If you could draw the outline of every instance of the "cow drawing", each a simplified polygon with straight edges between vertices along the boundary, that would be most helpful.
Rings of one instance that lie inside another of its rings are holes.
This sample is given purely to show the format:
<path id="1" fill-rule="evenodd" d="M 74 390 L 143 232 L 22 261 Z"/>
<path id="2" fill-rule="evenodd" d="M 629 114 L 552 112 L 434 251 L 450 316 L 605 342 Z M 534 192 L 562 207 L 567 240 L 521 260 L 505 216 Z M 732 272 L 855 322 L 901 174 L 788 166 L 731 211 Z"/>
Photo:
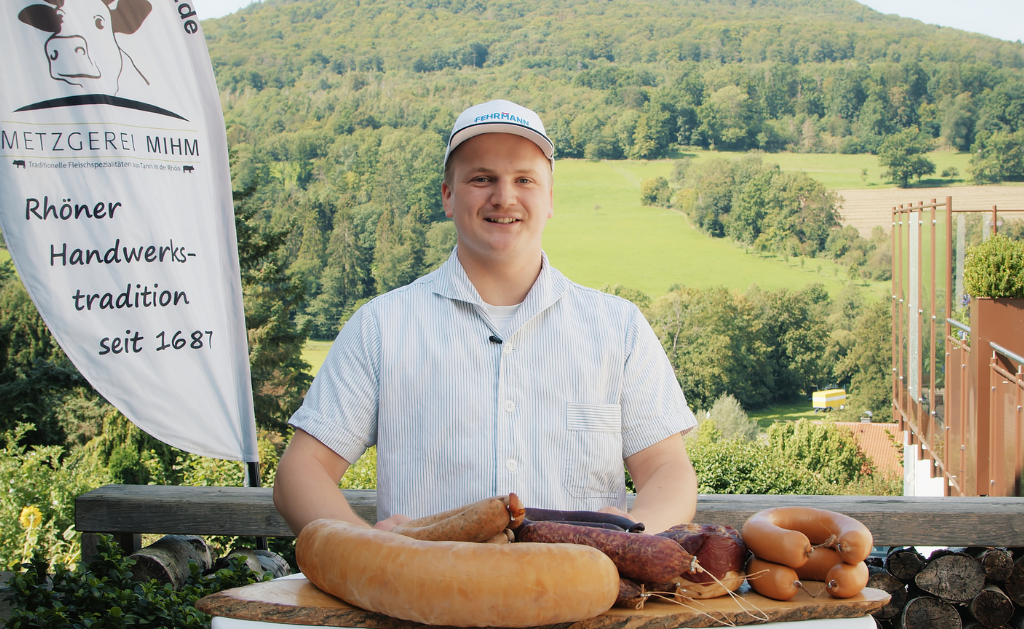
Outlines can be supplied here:
<path id="1" fill-rule="evenodd" d="M 118 44 L 116 35 L 135 33 L 153 8 L 147 0 L 45 0 L 46 4 L 34 4 L 26 7 L 17 15 L 21 21 L 41 31 L 51 33 L 45 44 L 51 78 L 84 88 L 86 93 L 116 95 L 124 72 L 136 72 L 147 84 L 150 84 L 131 58 Z"/>
<path id="2" fill-rule="evenodd" d="M 25 168 L 25 161 L 23 160 L 13 160 L 13 165 L 17 168 Z"/>

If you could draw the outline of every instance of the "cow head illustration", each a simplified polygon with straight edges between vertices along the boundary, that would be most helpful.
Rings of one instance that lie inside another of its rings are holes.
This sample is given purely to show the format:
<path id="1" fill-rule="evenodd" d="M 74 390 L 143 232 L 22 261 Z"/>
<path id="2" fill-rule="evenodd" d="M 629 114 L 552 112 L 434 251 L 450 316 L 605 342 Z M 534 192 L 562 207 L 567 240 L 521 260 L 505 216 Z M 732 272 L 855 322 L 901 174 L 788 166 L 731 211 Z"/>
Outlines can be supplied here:
<path id="1" fill-rule="evenodd" d="M 45 0 L 46 4 L 36 4 L 25 7 L 18 16 L 22 22 L 42 31 L 52 33 L 45 43 L 51 78 L 84 88 L 92 93 L 117 94 L 122 71 L 133 71 L 145 78 L 131 59 L 118 44 L 116 34 L 131 34 L 137 31 L 153 7 L 147 0 Z"/>

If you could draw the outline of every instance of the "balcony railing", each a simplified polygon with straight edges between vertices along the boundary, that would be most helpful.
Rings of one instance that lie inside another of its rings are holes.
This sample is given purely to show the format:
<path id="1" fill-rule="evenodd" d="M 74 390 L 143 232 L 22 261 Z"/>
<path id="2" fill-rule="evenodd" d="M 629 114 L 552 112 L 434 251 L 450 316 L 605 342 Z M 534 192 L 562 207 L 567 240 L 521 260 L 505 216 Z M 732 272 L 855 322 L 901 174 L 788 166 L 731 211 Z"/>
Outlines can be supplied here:
<path id="1" fill-rule="evenodd" d="M 1021 476 L 1024 471 L 1024 382 L 1019 343 L 1024 342 L 1024 309 L 1006 300 L 963 299 L 963 265 L 966 242 L 965 216 L 982 214 L 982 236 L 999 231 L 999 209 L 954 209 L 951 196 L 940 202 L 894 207 L 892 239 L 892 390 L 894 414 L 902 429 L 908 432 L 908 445 L 920 445 L 921 456 L 930 462 L 931 475 L 944 478 L 944 495 L 975 496 L 1024 496 Z M 953 318 L 953 304 L 970 304 L 970 327 Z M 1020 333 L 1005 336 L 1007 328 L 1019 325 Z"/>

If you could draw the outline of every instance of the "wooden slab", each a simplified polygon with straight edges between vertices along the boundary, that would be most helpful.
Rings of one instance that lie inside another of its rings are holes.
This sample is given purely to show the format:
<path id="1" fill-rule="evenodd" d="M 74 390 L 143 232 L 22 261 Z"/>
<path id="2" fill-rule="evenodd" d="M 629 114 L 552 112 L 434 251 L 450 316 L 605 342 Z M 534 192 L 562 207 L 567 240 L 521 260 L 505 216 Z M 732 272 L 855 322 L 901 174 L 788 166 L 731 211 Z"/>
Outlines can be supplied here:
<path id="1" fill-rule="evenodd" d="M 741 595 L 745 607 L 752 611 L 760 609 L 768 616 L 755 617 L 745 612 L 733 599 L 726 597 L 694 602 L 690 609 L 669 603 L 647 603 L 643 610 L 613 609 L 594 618 L 578 622 L 552 625 L 551 629 L 672 629 L 680 627 L 703 627 L 722 626 L 724 621 L 740 625 L 802 620 L 863 617 L 882 607 L 889 599 L 889 595 L 881 590 L 866 588 L 861 594 L 848 600 L 833 599 L 825 593 L 815 599 L 802 592 L 790 602 L 773 601 L 748 590 Z M 196 603 L 197 609 L 208 614 L 241 620 L 337 627 L 365 627 L 371 629 L 409 629 L 423 625 L 363 610 L 352 606 L 320 590 L 306 579 L 280 579 L 223 591 L 206 597 Z M 812 592 L 822 585 L 812 582 L 807 586 Z"/>

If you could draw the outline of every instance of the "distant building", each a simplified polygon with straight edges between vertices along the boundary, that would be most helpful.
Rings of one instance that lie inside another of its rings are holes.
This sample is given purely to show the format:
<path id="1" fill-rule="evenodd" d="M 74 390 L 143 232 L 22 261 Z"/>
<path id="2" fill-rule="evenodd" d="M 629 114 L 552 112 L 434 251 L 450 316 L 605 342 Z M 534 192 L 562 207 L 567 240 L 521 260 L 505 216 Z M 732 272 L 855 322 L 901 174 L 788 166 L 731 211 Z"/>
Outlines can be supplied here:
<path id="1" fill-rule="evenodd" d="M 900 478 L 904 477 L 904 470 L 899 458 L 903 448 L 903 438 L 896 423 L 836 422 L 835 426 L 840 426 L 850 430 L 862 452 L 872 460 L 876 473 L 884 476 Z M 820 420 L 812 423 L 821 424 Z"/>

